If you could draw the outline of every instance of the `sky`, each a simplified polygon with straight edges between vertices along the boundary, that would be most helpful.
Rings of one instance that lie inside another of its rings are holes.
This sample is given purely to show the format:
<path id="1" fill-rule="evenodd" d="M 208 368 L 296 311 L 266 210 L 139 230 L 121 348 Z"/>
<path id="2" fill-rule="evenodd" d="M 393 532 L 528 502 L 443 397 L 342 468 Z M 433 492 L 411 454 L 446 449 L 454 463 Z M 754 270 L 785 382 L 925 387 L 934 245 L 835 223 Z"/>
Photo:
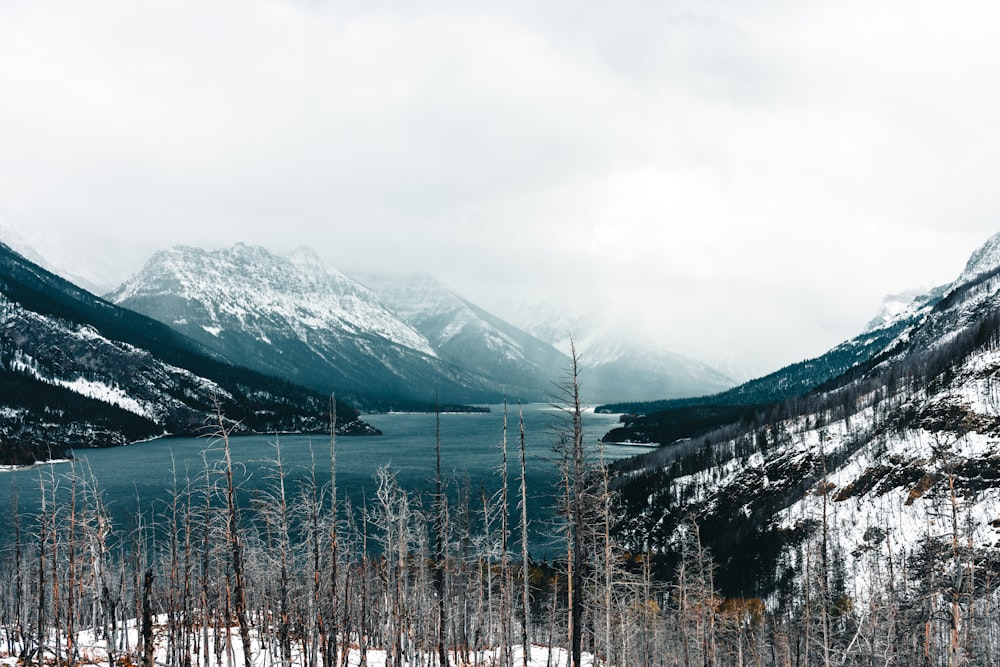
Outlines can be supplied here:
<path id="1" fill-rule="evenodd" d="M 1000 229 L 1000 200 L 995 196 L 1000 152 L 1000 5 L 992 2 L 737 0 L 504 1 L 123 0 L 0 2 L 0 234 L 30 245 L 60 269 L 109 289 L 130 276 L 159 248 L 180 244 L 214 248 L 244 242 L 283 252 L 305 244 L 345 273 L 428 272 L 482 307 L 502 312 L 517 300 L 600 314 L 623 332 L 743 374 L 758 374 L 815 355 L 860 332 L 887 294 L 949 282 L 958 275 L 970 253 Z"/>

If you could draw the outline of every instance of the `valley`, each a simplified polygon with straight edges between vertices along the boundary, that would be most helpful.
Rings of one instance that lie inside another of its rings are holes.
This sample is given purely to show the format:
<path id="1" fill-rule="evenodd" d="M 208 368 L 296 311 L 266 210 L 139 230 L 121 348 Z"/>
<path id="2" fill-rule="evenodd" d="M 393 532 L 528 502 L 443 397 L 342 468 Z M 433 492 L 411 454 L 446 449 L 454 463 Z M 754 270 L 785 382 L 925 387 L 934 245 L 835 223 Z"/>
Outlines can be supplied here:
<path id="1" fill-rule="evenodd" d="M 179 512 L 177 501 L 230 512 L 262 577 L 247 579 L 257 599 L 292 600 L 268 587 L 277 548 L 302 549 L 319 534 L 302 519 L 326 493 L 340 555 L 312 562 L 377 589 L 365 541 L 373 530 L 371 553 L 396 553 L 403 560 L 385 577 L 430 586 L 407 603 L 431 624 L 436 587 L 466 576 L 483 600 L 514 605 L 515 551 L 531 541 L 523 627 L 588 604 L 606 619 L 631 624 L 651 622 L 633 605 L 658 604 L 659 647 L 695 639 L 706 652 L 709 624 L 717 624 L 727 641 L 790 654 L 804 637 L 825 632 L 822 650 L 863 655 L 856 638 L 901 657 L 918 650 L 900 639 L 922 628 L 938 657 L 955 650 L 954 628 L 981 627 L 997 590 L 992 583 L 1000 574 L 1000 233 L 975 252 L 957 280 L 886 308 L 864 331 L 825 353 L 731 388 L 720 375 L 686 361 L 659 372 L 704 381 L 707 393 L 650 402 L 627 400 L 583 411 L 582 388 L 604 362 L 621 364 L 632 356 L 595 343 L 592 367 L 578 364 L 576 341 L 565 351 L 483 310 L 428 276 L 348 278 L 303 249 L 285 257 L 240 244 L 217 252 L 178 247 L 158 253 L 142 271 L 102 301 L 3 248 L 2 328 L 3 448 L 8 464 L 75 454 L 70 475 L 23 470 L 10 473 L 29 483 L 6 501 L 4 534 L 30 534 L 29 547 L 41 554 L 51 534 L 54 549 L 77 549 L 67 488 L 84 493 L 82 532 L 98 520 L 117 527 L 114 550 L 129 550 L 146 520 L 156 551 L 174 539 L 154 526 L 165 511 L 220 550 L 237 538 Z M 83 475 L 90 449 L 152 439 L 149 443 L 95 453 L 94 462 L 147 470 L 152 486 L 133 511 L 118 478 Z M 529 406 L 531 452 L 518 469 L 519 419 L 494 401 L 508 397 L 508 409 L 542 398 L 548 381 L 551 409 Z M 197 435 L 212 419 L 228 453 L 197 473 L 199 441 L 161 437 Z M 443 565 L 459 554 L 499 565 L 502 579 L 480 579 Z M 316 467 L 316 453 L 329 445 L 329 388 L 336 391 L 337 434 L 376 436 L 342 439 L 329 463 Z M 589 650 L 642 656 L 642 644 L 612 634 L 587 640 Z M 228 496 L 198 477 L 230 469 L 229 446 L 243 475 Z M 470 617 L 501 646 L 512 645 L 511 629 L 491 611 Z M 959 641 L 964 655 L 986 656 L 998 648 L 989 636 Z M 290 493 L 296 518 L 274 515 L 275 493 Z M 574 570 L 585 592 L 559 594 L 559 581 Z M 736 623 L 720 610 L 735 605 L 758 610 Z M 393 652 L 406 648 L 372 630 L 373 644 Z M 380 627 L 402 628 L 409 622 L 381 610 Z M 184 451 L 184 483 L 179 482 L 172 446 Z M 366 612 L 347 607 L 340 622 L 357 624 Z M 167 608 L 176 593 L 165 581 L 158 597 Z M 160 458 L 161 472 L 140 461 L 144 452 Z M 463 435 L 449 425 L 489 425 Z M 425 571 L 404 565 L 414 557 L 431 564 Z M 517 500 L 513 479 L 533 490 Z M 285 459 L 267 434 L 291 447 Z M 617 395 L 606 373 L 600 391 Z M 458 523 L 440 524 L 446 507 Z M 190 544 L 187 558 L 205 556 Z"/>

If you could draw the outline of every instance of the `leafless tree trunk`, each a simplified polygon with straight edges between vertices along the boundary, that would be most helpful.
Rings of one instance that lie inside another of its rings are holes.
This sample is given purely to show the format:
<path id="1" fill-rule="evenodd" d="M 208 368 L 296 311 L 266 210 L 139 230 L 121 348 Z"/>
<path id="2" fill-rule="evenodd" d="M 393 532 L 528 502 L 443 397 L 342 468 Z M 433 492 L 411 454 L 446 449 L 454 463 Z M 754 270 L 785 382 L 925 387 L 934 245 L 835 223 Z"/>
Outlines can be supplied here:
<path id="1" fill-rule="evenodd" d="M 567 574 L 566 581 L 567 603 L 567 639 L 570 658 L 569 667 L 580 667 L 582 658 L 583 624 L 584 606 L 582 580 L 584 553 L 587 472 L 584 449 L 582 419 L 583 411 L 580 393 L 579 358 L 571 339 L 570 365 L 565 383 L 562 387 L 562 408 L 567 416 L 567 423 L 559 445 L 562 456 L 561 469 L 563 493 L 564 535 L 567 553 Z"/>
<path id="2" fill-rule="evenodd" d="M 155 648 L 153 628 L 152 593 L 154 577 L 152 568 L 147 568 L 143 577 L 142 598 L 142 618 L 143 658 L 142 663 L 143 667 L 155 667 L 154 662 Z"/>
<path id="3" fill-rule="evenodd" d="M 338 532 L 338 500 L 336 454 L 336 420 L 337 412 L 335 395 L 331 395 L 330 402 L 330 459 L 331 463 L 330 484 L 331 488 L 330 507 L 330 527 L 329 531 L 330 549 L 330 573 L 328 581 L 328 593 L 330 602 L 329 611 L 330 629 L 323 627 L 325 617 L 320 617 L 321 636 L 325 636 L 324 667 L 334 667 L 337 663 L 337 634 L 338 630 L 337 609 L 337 588 L 339 553 Z M 348 641 L 345 636 L 345 650 Z"/>
<path id="4" fill-rule="evenodd" d="M 525 429 L 523 409 L 519 404 L 520 461 L 520 511 L 521 537 L 522 613 L 521 639 L 523 655 L 523 667 L 527 667 L 531 659 L 530 626 L 530 569 L 528 535 L 527 502 L 526 457 L 525 451 L 526 447 Z"/>
<path id="5" fill-rule="evenodd" d="M 226 540 L 231 553 L 231 566 L 233 574 L 234 586 L 232 591 L 234 608 L 239 629 L 245 664 L 250 665 L 253 661 L 253 648 L 250 633 L 246 602 L 243 547 L 240 534 L 240 525 L 239 509 L 236 499 L 229 437 L 231 429 L 226 425 L 220 409 L 217 409 L 217 422 L 218 430 L 216 434 L 223 444 L 226 501 L 227 511 Z"/>
<path id="6" fill-rule="evenodd" d="M 436 649 L 439 667 L 445 667 L 449 664 L 446 643 L 446 628 L 445 571 L 447 556 L 448 525 L 447 518 L 447 501 L 444 490 L 441 463 L 441 451 L 440 408 L 435 395 L 436 412 L 435 433 L 435 453 L 436 457 L 435 480 L 435 496 L 433 502 L 434 527 L 436 532 L 434 558 L 434 586 L 437 600 L 436 639 Z"/>
<path id="7" fill-rule="evenodd" d="M 501 460 L 500 473 L 501 479 L 500 502 L 500 567 L 501 587 L 499 624 L 500 628 L 500 666 L 505 667 L 510 667 L 512 660 L 510 652 L 512 641 L 510 618 L 512 613 L 513 585 L 508 559 L 509 545 L 508 475 L 507 466 L 508 407 L 505 396 L 503 404 L 503 420 L 501 448 Z"/>

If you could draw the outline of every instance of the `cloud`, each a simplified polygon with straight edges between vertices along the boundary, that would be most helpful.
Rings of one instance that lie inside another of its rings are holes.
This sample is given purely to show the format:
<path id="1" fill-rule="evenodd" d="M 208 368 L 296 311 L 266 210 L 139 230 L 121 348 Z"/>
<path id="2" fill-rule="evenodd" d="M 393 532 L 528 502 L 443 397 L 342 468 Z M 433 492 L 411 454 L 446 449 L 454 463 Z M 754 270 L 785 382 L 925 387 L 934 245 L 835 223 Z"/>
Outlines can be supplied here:
<path id="1" fill-rule="evenodd" d="M 218 246 L 244 240 L 280 250 L 307 244 L 344 270 L 432 272 L 486 307 L 503 298 L 557 295 L 631 323 L 643 334 L 710 361 L 736 350 L 759 372 L 820 352 L 856 332 L 877 311 L 879 295 L 954 277 L 970 252 L 996 229 L 997 82 L 1000 47 L 989 32 L 999 12 L 987 3 L 890 3 L 590 2 L 339 3 L 268 0 L 152 3 L 105 0 L 95 2 L 3 3 L 0 13 L 0 220 L 36 230 L 38 236 L 76 251 L 77 272 L 122 279 L 158 247 L 178 243 Z"/>

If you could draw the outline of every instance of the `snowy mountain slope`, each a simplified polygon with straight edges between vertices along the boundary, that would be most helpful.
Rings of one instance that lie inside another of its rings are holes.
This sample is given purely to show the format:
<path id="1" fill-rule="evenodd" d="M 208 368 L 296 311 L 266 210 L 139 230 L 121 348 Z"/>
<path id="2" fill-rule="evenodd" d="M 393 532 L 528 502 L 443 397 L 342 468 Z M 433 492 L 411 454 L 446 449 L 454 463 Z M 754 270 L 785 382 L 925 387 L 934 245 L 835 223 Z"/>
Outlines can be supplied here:
<path id="1" fill-rule="evenodd" d="M 972 253 L 962 273 L 956 280 L 954 286 L 973 282 L 978 278 L 994 271 L 1000 266 L 1000 233 L 997 233 L 985 242 L 982 246 Z"/>
<path id="2" fill-rule="evenodd" d="M 569 313 L 550 303 L 512 305 L 509 309 L 508 318 L 520 327 L 568 355 L 571 342 L 575 346 L 581 367 L 584 398 L 589 402 L 603 402 L 646 401 L 665 398 L 696 396 L 716 393 L 732 386 L 734 382 L 726 375 L 708 365 L 662 348 L 635 340 L 626 331 L 615 331 L 583 315 Z"/>
<path id="3" fill-rule="evenodd" d="M 837 382 L 846 373 L 864 373 L 877 363 L 887 359 L 891 351 L 909 340 L 916 326 L 922 323 L 949 287 L 943 286 L 917 296 L 888 296 L 878 316 L 872 320 L 861 334 L 838 345 L 818 357 L 791 364 L 765 376 L 751 380 L 720 393 L 684 399 L 618 403 L 600 406 L 599 411 L 633 415 L 619 428 L 607 434 L 606 441 L 614 442 L 668 443 L 680 438 L 693 437 L 717 425 L 724 424 L 736 414 L 749 415 L 763 406 L 798 397 L 823 387 L 826 383 Z M 694 420 L 684 418 L 694 408 L 704 413 Z M 708 415 L 714 412 L 718 417 L 709 420 Z"/>
<path id="4" fill-rule="evenodd" d="M 28 442 L 40 448 L 49 444 L 72 447 L 123 444 L 128 441 L 167 433 L 198 434 L 213 413 L 217 400 L 229 418 L 241 420 L 246 430 L 321 430 L 327 428 L 326 397 L 213 359 L 197 344 L 157 322 L 108 303 L 50 273 L 0 243 L 0 403 L 6 410 L 0 424 L 1 455 Z M 342 415 L 355 418 L 357 413 L 341 405 Z"/>
<path id="5" fill-rule="evenodd" d="M 109 300 L 123 304 L 163 297 L 181 299 L 189 303 L 189 308 L 207 320 L 197 325 L 215 337 L 213 330 L 235 324 L 262 338 L 269 327 L 262 313 L 283 321 L 304 337 L 305 328 L 342 330 L 350 334 L 369 333 L 430 356 L 436 354 L 426 339 L 382 307 L 368 290 L 343 274 L 325 265 L 308 249 L 302 248 L 285 257 L 270 254 L 263 248 L 237 244 L 216 253 L 188 247 L 176 247 L 157 253 L 138 274 L 109 294 Z M 181 316 L 174 323 L 184 326 Z"/>
<path id="6" fill-rule="evenodd" d="M 435 387 L 445 401 L 479 401 L 500 396 L 496 383 L 441 359 L 428 339 L 389 310 L 369 288 L 325 265 L 310 251 L 303 249 L 283 258 L 261 248 L 240 244 L 214 251 L 179 246 L 156 253 L 139 273 L 107 296 L 109 300 L 159 320 L 235 363 L 325 392 L 336 391 L 339 396 L 367 396 L 433 402 Z"/>
<path id="7" fill-rule="evenodd" d="M 901 573 L 937 552 L 940 557 L 931 567 L 943 567 L 954 534 L 984 562 L 1000 563 L 1000 437 L 1000 323 L 996 255 L 984 252 L 974 257 L 976 267 L 897 322 L 905 324 L 881 353 L 810 394 L 758 411 L 738 422 L 619 465 L 617 483 L 623 505 L 620 536 L 629 544 L 658 548 L 667 567 L 693 516 L 720 566 L 718 582 L 730 595 L 767 596 L 775 605 L 788 596 L 802 595 L 806 565 L 822 550 L 846 595 L 855 600 L 867 599 L 876 588 L 885 589 L 886 563 L 894 563 Z"/>
<path id="8" fill-rule="evenodd" d="M 933 294 L 935 290 L 909 290 L 901 293 L 888 295 L 884 297 L 878 314 L 866 325 L 863 334 L 875 331 L 893 323 L 906 319 L 912 319 L 928 300 L 928 295 Z M 936 288 L 942 291 L 945 287 Z M 936 294 L 938 299 L 942 294 Z"/>
<path id="9" fill-rule="evenodd" d="M 502 383 L 510 395 L 532 400 L 544 400 L 551 388 L 551 383 L 561 377 L 570 361 L 568 357 L 550 345 L 466 300 L 429 275 L 388 276 L 384 275 L 362 275 L 359 279 L 372 288 L 386 305 L 428 339 L 441 358 Z"/>

